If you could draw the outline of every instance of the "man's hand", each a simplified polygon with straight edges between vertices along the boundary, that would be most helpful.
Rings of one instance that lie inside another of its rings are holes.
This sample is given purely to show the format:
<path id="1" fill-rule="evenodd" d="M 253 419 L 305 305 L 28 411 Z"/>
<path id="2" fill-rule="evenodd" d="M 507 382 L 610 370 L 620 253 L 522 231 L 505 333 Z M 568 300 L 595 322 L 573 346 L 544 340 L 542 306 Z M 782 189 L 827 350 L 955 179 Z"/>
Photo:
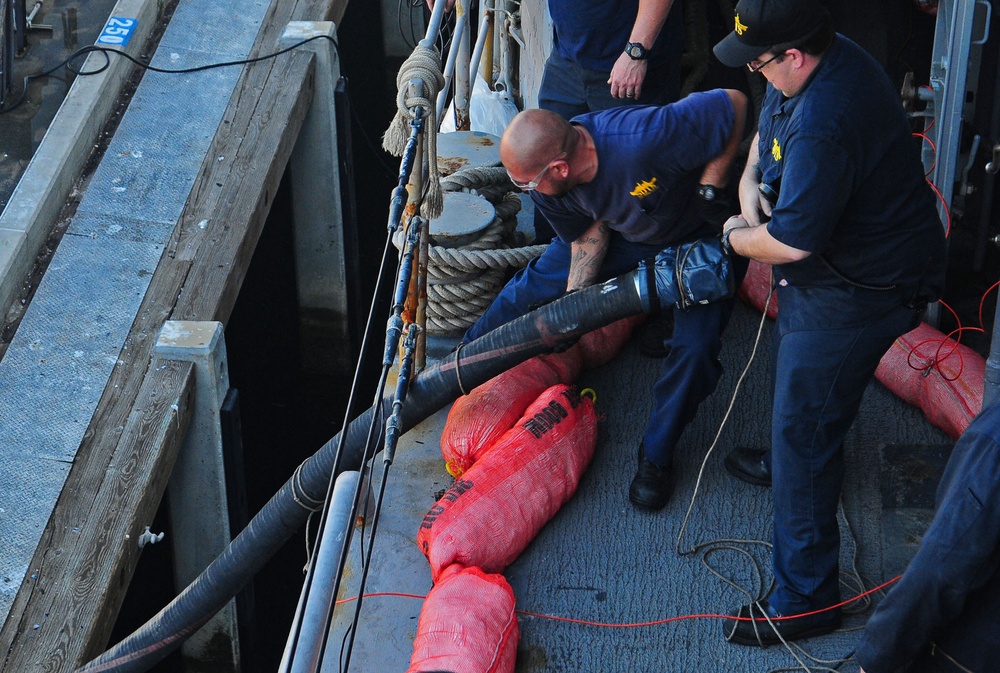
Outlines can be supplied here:
<path id="1" fill-rule="evenodd" d="M 634 60 L 623 52 L 614 64 L 608 81 L 612 97 L 618 98 L 640 100 L 642 87 L 647 71 L 647 63 L 646 59 Z"/>
<path id="2" fill-rule="evenodd" d="M 741 228 L 745 228 L 753 226 L 745 219 L 743 215 L 738 214 L 731 217 L 723 224 L 723 233 L 724 233 L 733 229 Z"/>
<path id="3" fill-rule="evenodd" d="M 745 173 L 739 184 L 739 197 L 742 215 L 746 220 L 749 226 L 758 226 L 770 220 L 773 205 L 760 193 L 758 183 L 754 179 L 748 180 Z"/>

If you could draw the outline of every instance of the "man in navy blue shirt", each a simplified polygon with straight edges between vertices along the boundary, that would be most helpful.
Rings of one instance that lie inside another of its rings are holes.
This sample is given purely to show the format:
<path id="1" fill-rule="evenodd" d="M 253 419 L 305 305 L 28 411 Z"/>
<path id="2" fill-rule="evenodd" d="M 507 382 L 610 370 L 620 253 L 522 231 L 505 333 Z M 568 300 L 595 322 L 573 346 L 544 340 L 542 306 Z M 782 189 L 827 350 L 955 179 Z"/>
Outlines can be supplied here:
<path id="1" fill-rule="evenodd" d="M 546 61 L 538 96 L 538 108 L 556 112 L 565 118 L 627 104 L 667 104 L 680 98 L 681 68 L 684 43 L 684 28 L 681 3 L 670 0 L 602 0 L 582 4 L 574 0 L 549 0 L 548 4 L 553 26 L 553 47 Z M 541 213 L 536 211 L 534 222 L 536 242 L 549 242 L 555 233 Z"/>
<path id="2" fill-rule="evenodd" d="M 738 91 L 716 90 L 695 94 L 668 106 L 628 106 L 577 116 L 570 123 L 552 111 L 532 109 L 517 115 L 501 138 L 500 156 L 514 183 L 526 191 L 555 228 L 557 236 L 541 255 L 516 274 L 463 339 L 466 343 L 528 312 L 531 307 L 549 302 L 567 293 L 633 270 L 639 261 L 652 257 L 664 247 L 719 234 L 721 223 L 732 210 L 720 214 L 714 207 L 716 192 L 726 185 L 729 170 L 743 135 L 746 97 Z M 661 509 L 670 498 L 672 450 L 701 401 L 714 390 L 720 376 L 720 336 L 731 312 L 731 300 L 674 311 L 674 330 L 660 379 L 654 387 L 654 406 L 640 451 L 639 468 L 630 488 L 630 499 L 636 506 Z"/>
<path id="3" fill-rule="evenodd" d="M 881 357 L 897 337 L 915 327 L 926 302 L 937 297 L 943 280 L 946 247 L 943 230 L 898 94 L 881 66 L 857 45 L 833 31 L 831 17 L 817 0 L 741 0 L 735 8 L 734 31 L 714 48 L 722 63 L 761 73 L 768 81 L 758 129 L 739 188 L 741 215 L 727 221 L 723 240 L 735 253 L 773 265 L 779 303 L 775 342 L 771 451 L 739 449 L 726 458 L 727 468 L 743 479 L 759 484 L 774 483 L 773 563 L 776 589 L 769 598 L 741 608 L 723 627 L 729 641 L 762 646 L 828 632 L 839 626 L 839 552 L 837 509 L 844 473 L 843 441 Z M 800 618 L 791 617 L 819 610 L 823 612 Z"/>
<path id="4" fill-rule="evenodd" d="M 1000 404 L 994 404 L 984 409 L 958 440 L 949 459 L 937 491 L 937 512 L 903 578 L 891 588 L 870 618 L 856 653 L 864 673 L 947 671 L 995 672 L 1000 664 L 1000 582 Z"/>

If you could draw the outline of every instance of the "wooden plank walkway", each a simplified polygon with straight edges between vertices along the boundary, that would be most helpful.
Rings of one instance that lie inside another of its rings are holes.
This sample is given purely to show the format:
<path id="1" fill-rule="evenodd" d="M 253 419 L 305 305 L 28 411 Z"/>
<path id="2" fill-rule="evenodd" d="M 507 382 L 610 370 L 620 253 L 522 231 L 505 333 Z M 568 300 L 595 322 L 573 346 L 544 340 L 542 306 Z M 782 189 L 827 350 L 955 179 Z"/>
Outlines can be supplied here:
<path id="1" fill-rule="evenodd" d="M 180 219 L 156 269 L 118 361 L 84 437 L 66 483 L 0 635 L 0 672 L 20 673 L 27 670 L 70 671 L 103 650 L 139 557 L 136 539 L 158 507 L 187 424 L 193 377 L 190 364 L 160 361 L 151 356 L 152 347 L 165 319 L 227 321 L 313 93 L 313 56 L 305 50 L 245 66 Z M 250 55 L 270 53 L 287 22 L 294 20 L 340 20 L 346 0 L 305 0 L 295 3 L 272 1 Z"/>

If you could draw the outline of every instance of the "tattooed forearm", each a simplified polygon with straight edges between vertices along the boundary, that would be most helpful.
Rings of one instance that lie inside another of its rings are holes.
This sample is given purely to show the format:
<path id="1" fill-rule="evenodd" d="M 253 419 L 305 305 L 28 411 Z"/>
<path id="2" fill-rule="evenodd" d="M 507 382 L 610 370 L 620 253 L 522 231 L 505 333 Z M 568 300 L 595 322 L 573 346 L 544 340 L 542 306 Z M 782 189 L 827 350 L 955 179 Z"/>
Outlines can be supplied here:
<path id="1" fill-rule="evenodd" d="M 567 283 L 567 291 L 573 291 L 593 284 L 597 277 L 606 253 L 609 236 L 609 229 L 602 221 L 595 221 L 593 225 L 582 235 L 571 244 L 571 260 Z"/>

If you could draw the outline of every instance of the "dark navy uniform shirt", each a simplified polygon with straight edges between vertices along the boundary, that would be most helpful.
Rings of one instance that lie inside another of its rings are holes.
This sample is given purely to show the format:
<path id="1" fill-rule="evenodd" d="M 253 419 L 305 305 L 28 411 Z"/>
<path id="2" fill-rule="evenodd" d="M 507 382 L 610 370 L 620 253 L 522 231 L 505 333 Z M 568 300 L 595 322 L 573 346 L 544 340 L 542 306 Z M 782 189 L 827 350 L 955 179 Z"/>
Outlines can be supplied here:
<path id="1" fill-rule="evenodd" d="M 858 660 L 867 673 L 919 673 L 926 670 L 963 670 L 946 664 L 940 668 L 927 664 L 932 657 L 940 662 L 945 655 L 974 673 L 988 673 L 1000 669 L 1000 474 L 1000 404 L 984 409 L 959 439 L 947 463 L 937 493 L 937 512 L 903 578 L 893 586 L 870 618 L 858 648 Z"/>
<path id="2" fill-rule="evenodd" d="M 631 242 L 666 245 L 685 241 L 704 224 L 690 208 L 704 165 L 722 152 L 732 132 L 735 112 L 728 94 L 723 89 L 693 94 L 668 106 L 626 106 L 577 116 L 571 121 L 587 129 L 595 143 L 598 159 L 597 175 L 589 182 L 578 186 L 562 197 L 548 196 L 532 190 L 531 196 L 562 240 L 569 243 L 577 239 L 598 219 Z"/>
<path id="3" fill-rule="evenodd" d="M 549 0 L 549 11 L 552 18 L 554 33 L 554 47 L 565 58 L 591 70 L 610 71 L 628 43 L 631 32 L 637 18 L 639 0 L 599 0 L 582 2 L 578 0 Z M 653 63 L 660 63 L 671 58 L 680 59 L 683 51 L 684 29 L 681 1 L 675 0 L 654 45 L 644 45 L 649 51 L 648 59 Z"/>
<path id="4" fill-rule="evenodd" d="M 936 211 L 936 198 L 925 179 L 917 142 L 913 137 L 896 91 L 881 66 L 856 44 L 839 34 L 802 91 L 788 100 L 769 83 L 759 121 L 759 156 L 762 181 L 778 188 L 780 193 L 767 230 L 777 241 L 814 254 L 804 260 L 776 267 L 777 275 L 793 285 L 844 285 L 836 273 L 862 286 L 913 288 L 923 276 L 938 289 L 943 277 L 946 250 L 942 225 Z"/>

